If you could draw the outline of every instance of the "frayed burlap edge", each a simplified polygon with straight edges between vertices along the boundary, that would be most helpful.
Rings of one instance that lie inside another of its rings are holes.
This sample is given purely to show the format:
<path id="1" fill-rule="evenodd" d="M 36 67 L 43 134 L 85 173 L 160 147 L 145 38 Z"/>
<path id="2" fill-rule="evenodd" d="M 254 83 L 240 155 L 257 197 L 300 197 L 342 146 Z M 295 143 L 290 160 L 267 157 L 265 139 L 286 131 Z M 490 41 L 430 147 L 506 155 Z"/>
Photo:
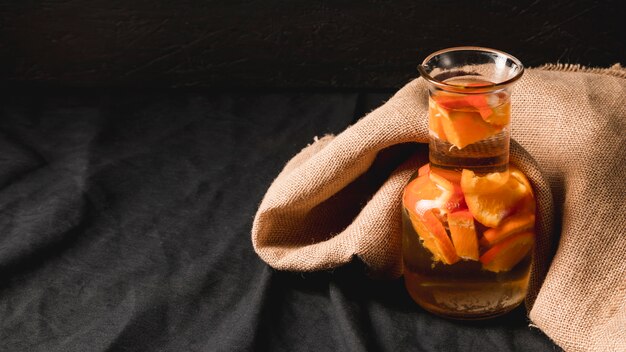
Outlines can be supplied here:
<path id="1" fill-rule="evenodd" d="M 558 63 L 550 63 L 537 67 L 537 69 L 548 71 L 573 72 L 579 72 L 599 74 L 608 75 L 617 77 L 622 78 L 626 78 L 626 68 L 622 67 L 620 63 L 616 63 L 608 68 L 593 67 L 589 67 L 582 65 L 578 64 Z"/>

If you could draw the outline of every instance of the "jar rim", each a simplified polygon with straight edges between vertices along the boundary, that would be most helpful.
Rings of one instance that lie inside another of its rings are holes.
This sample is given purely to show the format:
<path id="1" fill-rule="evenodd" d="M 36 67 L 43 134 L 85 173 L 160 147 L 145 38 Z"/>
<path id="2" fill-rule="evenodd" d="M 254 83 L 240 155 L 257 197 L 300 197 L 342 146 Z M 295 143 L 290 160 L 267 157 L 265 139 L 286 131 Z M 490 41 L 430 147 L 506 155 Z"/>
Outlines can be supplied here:
<path id="1" fill-rule="evenodd" d="M 460 92 L 468 94 L 491 92 L 493 91 L 502 89 L 519 80 L 523 74 L 525 69 L 521 61 L 512 55 L 502 51 L 486 47 L 472 46 L 460 46 L 443 49 L 432 53 L 425 58 L 421 64 L 417 67 L 419 72 L 422 77 L 432 84 L 442 89 L 450 91 Z M 459 52 L 461 51 L 470 51 L 490 53 L 511 60 L 518 68 L 518 72 L 512 77 L 506 80 L 499 82 L 477 86 L 473 86 L 469 87 L 464 85 L 452 84 L 435 78 L 430 75 L 425 67 L 430 60 L 439 55 L 440 55 L 452 52 Z"/>

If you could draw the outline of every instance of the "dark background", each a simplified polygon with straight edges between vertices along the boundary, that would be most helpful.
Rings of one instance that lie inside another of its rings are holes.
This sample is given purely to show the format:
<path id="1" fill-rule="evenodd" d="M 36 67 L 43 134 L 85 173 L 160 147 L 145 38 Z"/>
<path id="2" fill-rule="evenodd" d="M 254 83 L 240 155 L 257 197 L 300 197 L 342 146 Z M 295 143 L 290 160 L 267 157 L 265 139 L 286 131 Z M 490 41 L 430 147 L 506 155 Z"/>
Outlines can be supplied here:
<path id="1" fill-rule="evenodd" d="M 306 1 L 40 1 L 0 2 L 0 318 L 0 351 L 187 351 L 292 350 L 548 351 L 559 350 L 541 331 L 530 327 L 522 307 L 503 317 L 487 322 L 453 322 L 430 315 L 414 304 L 404 290 L 402 280 L 372 281 L 360 262 L 323 273 L 282 273 L 268 267 L 255 255 L 250 242 L 251 221 L 267 187 L 291 156 L 323 133 L 338 133 L 389 98 L 393 91 L 416 76 L 416 64 L 431 51 L 455 45 L 483 45 L 511 52 L 531 67 L 555 61 L 595 66 L 624 62 L 623 9 L 619 1 Z"/>
<path id="2" fill-rule="evenodd" d="M 622 1 L 574 1 L 570 0 L 478 1 L 425 0 L 421 1 L 263 1 L 135 0 L 71 0 L 26 1 L 3 1 L 0 8 L 2 38 L 0 42 L 0 73 L 9 81 L 28 85 L 98 87 L 106 86 L 215 87 L 298 87 L 397 88 L 416 75 L 416 65 L 429 53 L 447 47 L 463 45 L 479 45 L 497 48 L 517 56 L 526 66 L 537 66 L 547 62 L 575 63 L 594 66 L 607 66 L 623 60 L 626 55 L 623 20 L 624 6 Z"/>

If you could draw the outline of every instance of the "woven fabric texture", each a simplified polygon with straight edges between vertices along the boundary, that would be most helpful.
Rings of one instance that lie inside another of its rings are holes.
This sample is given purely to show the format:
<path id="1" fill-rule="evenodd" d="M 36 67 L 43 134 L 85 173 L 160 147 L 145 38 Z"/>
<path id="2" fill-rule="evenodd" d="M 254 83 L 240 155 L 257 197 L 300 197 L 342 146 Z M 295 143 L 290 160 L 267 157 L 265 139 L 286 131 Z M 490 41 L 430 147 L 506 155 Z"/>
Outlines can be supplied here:
<path id="1" fill-rule="evenodd" d="M 537 237 L 527 305 L 531 321 L 564 349 L 574 351 L 605 351 L 626 350 L 626 185 L 626 69 L 616 65 L 608 69 L 588 69 L 577 66 L 549 65 L 536 69 L 528 69 L 513 91 L 511 162 L 527 175 L 533 186 L 538 206 Z M 426 144 L 428 140 L 426 82 L 418 77 L 401 89 L 387 102 L 336 136 L 325 136 L 304 149 L 289 162 L 267 191 L 253 222 L 252 241 L 258 255 L 273 268 L 292 271 L 313 271 L 333 268 L 349 262 L 356 255 L 367 265 L 374 277 L 397 277 L 402 274 L 401 255 L 401 192 L 414 171 L 428 160 Z M 410 156 L 399 158 L 399 145 L 420 144 Z M 385 181 L 376 183 L 382 172 Z M 385 175 L 390 165 L 397 167 Z"/>

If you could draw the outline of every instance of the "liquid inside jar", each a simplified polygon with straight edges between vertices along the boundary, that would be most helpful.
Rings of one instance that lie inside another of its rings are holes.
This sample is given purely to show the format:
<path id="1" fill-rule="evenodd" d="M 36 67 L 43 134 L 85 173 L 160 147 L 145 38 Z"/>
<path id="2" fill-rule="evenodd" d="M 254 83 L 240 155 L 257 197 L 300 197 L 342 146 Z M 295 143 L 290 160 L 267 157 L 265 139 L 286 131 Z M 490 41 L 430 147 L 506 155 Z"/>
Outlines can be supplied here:
<path id="1" fill-rule="evenodd" d="M 429 155 L 431 163 L 446 168 L 452 168 L 456 169 L 469 168 L 478 172 L 504 171 L 508 163 L 510 131 L 510 121 L 511 109 L 509 92 L 503 91 L 494 93 L 466 95 L 436 91 L 429 99 L 429 132 L 431 136 L 429 146 Z M 469 87 L 493 84 L 487 81 L 463 78 L 454 78 L 445 82 Z"/>
<path id="2" fill-rule="evenodd" d="M 520 304 L 526 295 L 532 258 L 531 254 L 534 243 L 535 202 L 531 186 L 526 177 L 517 169 L 508 165 L 510 113 L 510 99 L 508 91 L 499 91 L 482 94 L 461 94 L 436 91 L 431 93 L 429 104 L 430 162 L 416 173 L 404 190 L 403 199 L 403 250 L 405 284 L 412 298 L 425 309 L 437 314 L 460 319 L 487 318 L 505 313 Z M 487 85 L 491 82 L 464 78 L 453 83 L 468 86 Z"/>

